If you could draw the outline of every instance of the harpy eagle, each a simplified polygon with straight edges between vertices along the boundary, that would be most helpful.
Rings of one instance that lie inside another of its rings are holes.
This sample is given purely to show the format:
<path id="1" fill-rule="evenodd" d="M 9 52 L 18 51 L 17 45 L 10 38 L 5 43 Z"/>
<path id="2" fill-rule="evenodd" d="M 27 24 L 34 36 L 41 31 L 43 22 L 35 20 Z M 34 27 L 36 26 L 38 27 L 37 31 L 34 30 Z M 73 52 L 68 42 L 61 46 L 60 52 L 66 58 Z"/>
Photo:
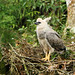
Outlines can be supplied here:
<path id="1" fill-rule="evenodd" d="M 43 49 L 45 54 L 45 58 L 42 58 L 46 61 L 47 59 L 49 62 L 50 58 L 50 55 L 53 51 L 54 53 L 54 50 L 60 51 L 64 50 L 62 51 L 66 51 L 66 47 L 65 47 L 61 38 L 59 34 L 55 31 L 54 31 L 50 25 L 48 25 L 48 23 L 51 18 L 51 17 L 45 19 L 44 20 L 40 18 L 39 17 L 35 23 L 37 25 L 36 30 L 37 36 L 39 43 Z"/>

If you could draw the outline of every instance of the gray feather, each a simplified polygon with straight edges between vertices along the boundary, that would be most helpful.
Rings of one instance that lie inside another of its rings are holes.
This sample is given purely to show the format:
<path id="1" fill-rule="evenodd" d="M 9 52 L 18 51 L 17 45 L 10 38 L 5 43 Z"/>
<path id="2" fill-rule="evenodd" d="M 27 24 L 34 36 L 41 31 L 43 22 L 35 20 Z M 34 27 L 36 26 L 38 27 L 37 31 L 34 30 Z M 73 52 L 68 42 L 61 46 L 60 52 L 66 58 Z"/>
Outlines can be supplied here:
<path id="1" fill-rule="evenodd" d="M 42 31 L 38 33 L 40 34 L 38 35 L 39 39 L 45 39 L 45 36 L 46 32 Z"/>
<path id="2" fill-rule="evenodd" d="M 54 49 L 59 50 L 63 50 L 64 49 L 64 45 L 60 37 L 57 33 L 53 33 L 50 32 L 46 33 L 46 38 L 48 42 Z"/>

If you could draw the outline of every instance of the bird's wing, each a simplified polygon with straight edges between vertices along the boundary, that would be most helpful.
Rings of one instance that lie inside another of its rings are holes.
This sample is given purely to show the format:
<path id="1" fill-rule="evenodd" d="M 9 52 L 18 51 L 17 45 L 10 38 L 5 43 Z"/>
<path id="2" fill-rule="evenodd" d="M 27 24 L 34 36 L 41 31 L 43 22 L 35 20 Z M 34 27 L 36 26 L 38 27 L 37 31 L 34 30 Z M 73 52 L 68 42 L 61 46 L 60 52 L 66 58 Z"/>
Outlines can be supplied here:
<path id="1" fill-rule="evenodd" d="M 50 32 L 46 33 L 46 39 L 49 44 L 54 48 L 57 50 L 61 50 L 59 49 L 63 50 L 64 48 L 64 46 L 62 40 L 61 40 L 59 35 L 57 33 L 53 33 Z"/>
<path id="2" fill-rule="evenodd" d="M 56 32 L 54 33 L 52 34 L 54 34 L 60 38 L 62 37 Z"/>
<path id="3" fill-rule="evenodd" d="M 48 25 L 48 26 L 50 30 L 49 31 L 54 34 L 58 36 L 60 38 L 62 37 L 55 31 L 54 31 L 50 25 Z"/>

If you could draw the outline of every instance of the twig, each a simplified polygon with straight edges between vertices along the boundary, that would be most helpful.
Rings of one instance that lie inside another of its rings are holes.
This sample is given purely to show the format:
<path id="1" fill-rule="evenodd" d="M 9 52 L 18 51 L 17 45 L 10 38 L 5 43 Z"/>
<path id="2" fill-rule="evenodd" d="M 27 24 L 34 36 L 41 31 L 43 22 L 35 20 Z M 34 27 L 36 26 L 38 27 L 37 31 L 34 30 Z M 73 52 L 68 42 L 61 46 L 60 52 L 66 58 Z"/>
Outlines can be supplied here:
<path id="1" fill-rule="evenodd" d="M 60 69 L 54 69 L 52 70 L 63 72 L 61 73 L 65 73 L 65 71 Z"/>
<path id="2" fill-rule="evenodd" d="M 30 57 L 24 56 L 22 56 L 16 52 L 10 43 L 9 44 L 13 52 L 18 56 L 22 58 L 26 58 L 30 59 Z"/>
<path id="3" fill-rule="evenodd" d="M 26 74 L 29 75 L 25 62 L 23 58 L 22 59 L 22 60 L 24 67 Z"/>
<path id="4" fill-rule="evenodd" d="M 48 67 L 52 64 L 52 66 L 55 64 L 55 65 L 58 64 L 59 65 L 59 63 L 64 64 L 64 62 L 66 62 L 66 64 L 70 64 L 70 62 L 75 62 L 75 60 L 61 60 L 61 61 L 53 61 L 52 59 L 50 62 L 46 62 L 40 59 L 40 58 L 36 58 L 31 56 L 31 57 L 28 57 L 28 56 L 23 56 L 20 54 L 17 53 L 16 50 L 13 48 L 13 46 L 9 43 L 10 46 L 12 50 L 19 59 L 22 59 L 21 64 L 24 65 L 25 72 L 27 73 L 27 75 L 29 75 L 26 65 L 32 70 L 33 67 L 33 70 L 35 70 L 36 72 L 42 72 L 46 70 L 47 71 Z M 54 69 L 54 68 L 52 70 L 55 70 L 61 72 L 61 73 L 66 73 L 66 70 L 61 70 L 61 69 Z M 37 67 L 40 67 L 40 69 L 43 69 L 41 71 Z M 14 63 L 16 65 L 16 63 Z M 57 67 L 54 67 L 57 68 Z M 25 62 L 25 61 L 27 61 Z M 36 66 L 38 66 L 36 67 Z"/>
<path id="5" fill-rule="evenodd" d="M 18 75 L 20 75 L 18 70 L 16 66 L 13 64 L 12 63 L 13 66 L 16 70 Z"/>
<path id="6" fill-rule="evenodd" d="M 68 45 L 66 46 L 69 47 L 70 47 L 75 45 L 75 43 Z"/>
<path id="7" fill-rule="evenodd" d="M 0 61 L 1 62 L 6 56 L 3 56 Z"/>
<path id="8" fill-rule="evenodd" d="M 28 59 L 41 63 L 39 62 L 46 62 L 48 61 L 44 61 L 38 58 L 39 59 L 31 57 L 23 56 L 22 55 L 17 53 L 14 49 L 10 43 L 9 44 L 12 50 L 18 57 Z"/>
<path id="9" fill-rule="evenodd" d="M 75 62 L 75 60 L 63 60 L 61 61 L 54 61 L 54 63 L 60 63 L 63 62 L 61 63 L 66 62 Z"/>

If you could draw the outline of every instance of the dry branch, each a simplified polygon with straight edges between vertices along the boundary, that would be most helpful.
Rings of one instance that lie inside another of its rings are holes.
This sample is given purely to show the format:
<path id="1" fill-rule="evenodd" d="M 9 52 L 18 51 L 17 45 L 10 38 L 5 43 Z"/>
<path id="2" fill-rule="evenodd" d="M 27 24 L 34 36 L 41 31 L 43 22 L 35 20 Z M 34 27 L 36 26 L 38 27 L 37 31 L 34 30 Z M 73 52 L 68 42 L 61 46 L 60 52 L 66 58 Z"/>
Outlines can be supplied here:
<path id="1" fill-rule="evenodd" d="M 7 60 L 6 63 L 10 64 L 12 68 L 12 73 L 15 72 L 15 75 L 27 75 L 25 74 L 30 75 L 32 75 L 36 74 L 34 75 L 38 74 L 38 75 L 42 73 L 44 74 L 42 75 L 48 75 L 48 73 L 53 75 L 57 72 L 59 74 L 68 74 L 74 71 L 71 69 L 69 72 L 67 69 L 68 66 L 69 68 L 71 64 L 75 62 L 75 60 L 60 60 L 60 61 L 56 59 L 59 57 L 57 57 L 53 60 L 48 61 L 50 62 L 41 60 L 42 56 L 43 52 L 42 54 L 42 49 L 40 48 L 32 48 L 29 44 L 25 43 L 24 45 L 23 43 L 23 47 L 21 46 L 17 48 L 12 46 L 13 45 L 9 44 L 11 49 L 9 50 L 8 51 L 7 55 L 5 51 L 6 58 L 4 59 L 4 56 L 1 60 L 1 61 L 7 59 L 5 60 Z"/>

